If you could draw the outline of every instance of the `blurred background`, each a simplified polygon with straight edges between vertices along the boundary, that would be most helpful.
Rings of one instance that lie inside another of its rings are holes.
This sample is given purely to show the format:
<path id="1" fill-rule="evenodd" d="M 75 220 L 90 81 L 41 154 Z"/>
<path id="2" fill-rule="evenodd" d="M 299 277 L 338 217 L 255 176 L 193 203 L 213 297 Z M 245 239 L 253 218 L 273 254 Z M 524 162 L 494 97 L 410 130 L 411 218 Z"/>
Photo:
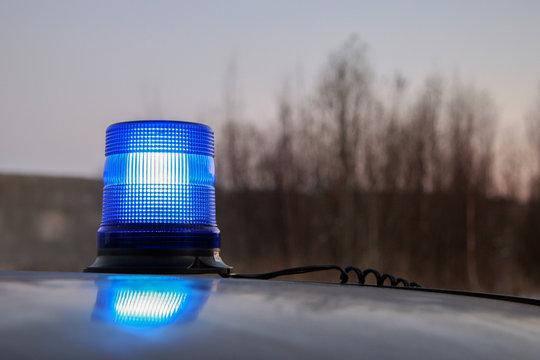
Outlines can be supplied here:
<path id="1" fill-rule="evenodd" d="M 0 270 L 80 271 L 94 260 L 101 209 L 104 132 L 110 123 L 139 119 L 170 119 L 201 122 L 211 125 L 216 132 L 217 208 L 224 260 L 240 272 L 269 271 L 280 267 L 324 263 L 376 268 L 430 286 L 538 296 L 540 290 L 540 178 L 540 3 L 533 1 L 455 1 L 448 3 L 425 1 L 189 1 L 0 1 Z"/>

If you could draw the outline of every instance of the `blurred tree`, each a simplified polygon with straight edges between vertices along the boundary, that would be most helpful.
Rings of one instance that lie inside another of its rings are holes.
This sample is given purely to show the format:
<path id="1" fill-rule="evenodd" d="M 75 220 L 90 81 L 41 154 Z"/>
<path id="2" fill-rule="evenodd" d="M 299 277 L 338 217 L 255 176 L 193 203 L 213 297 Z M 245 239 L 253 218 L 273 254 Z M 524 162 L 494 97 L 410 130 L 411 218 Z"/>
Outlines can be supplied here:
<path id="1" fill-rule="evenodd" d="M 442 192 L 442 179 L 444 166 L 442 154 L 440 125 L 442 96 L 442 80 L 436 76 L 431 76 L 425 82 L 424 87 L 414 102 L 410 113 L 401 115 L 406 120 L 402 126 L 402 146 L 398 149 L 402 163 L 403 191 L 409 195 L 409 205 L 406 217 L 400 215 L 394 228 L 406 227 L 406 231 L 401 229 L 403 241 L 401 252 L 406 256 L 408 267 L 419 274 L 429 261 L 435 259 L 437 246 L 441 241 L 440 235 L 430 230 L 435 226 L 441 226 L 441 224 L 434 225 L 431 217 L 435 212 L 444 217 L 443 210 L 427 197 L 427 193 L 436 194 Z M 394 238 L 401 235 L 395 233 Z"/>
<path id="2" fill-rule="evenodd" d="M 354 215 L 356 210 L 355 191 L 358 187 L 359 181 L 358 176 L 359 154 L 362 131 L 367 120 L 367 113 L 371 97 L 371 85 L 372 71 L 366 60 L 366 46 L 353 36 L 340 48 L 330 55 L 329 62 L 323 70 L 318 95 L 322 119 L 327 125 L 332 137 L 332 146 L 331 151 L 335 156 L 337 165 L 333 181 L 337 195 L 340 200 L 339 214 L 335 222 L 336 237 L 341 240 L 335 243 L 336 256 L 353 260 L 357 254 L 358 240 Z"/>
<path id="3" fill-rule="evenodd" d="M 534 163 L 533 168 L 532 178 L 530 182 L 530 199 L 525 222 L 521 234 L 521 240 L 518 245 L 519 247 L 519 256 L 523 270 L 527 271 L 529 276 L 538 281 L 540 280 L 540 268 L 537 261 L 540 257 L 540 161 L 540 85 L 539 87 L 536 101 L 527 117 L 527 125 L 533 160 Z"/>
<path id="4" fill-rule="evenodd" d="M 408 189 L 414 192 L 422 194 L 428 191 L 438 192 L 442 190 L 442 180 L 444 165 L 442 160 L 439 126 L 442 95 L 442 80 L 436 76 L 432 76 L 426 80 L 425 86 L 419 98 L 413 108 L 410 123 L 407 129 L 407 138 L 410 148 L 407 155 L 406 176 L 408 180 L 406 185 Z"/>
<path id="5" fill-rule="evenodd" d="M 297 249 L 295 232 L 296 228 L 295 223 L 298 217 L 295 210 L 297 208 L 296 199 L 296 194 L 300 188 L 301 184 L 301 169 L 299 164 L 297 164 L 296 157 L 297 152 L 294 147 L 294 134 L 295 130 L 293 120 L 293 107 L 289 90 L 286 86 L 278 100 L 277 106 L 278 110 L 278 123 L 279 128 L 275 135 L 275 139 L 271 139 L 273 143 L 268 152 L 261 158 L 260 169 L 261 173 L 266 174 L 270 178 L 269 182 L 269 189 L 275 194 L 274 198 L 275 202 L 274 206 L 278 209 L 279 216 L 276 226 L 279 230 L 279 241 L 283 254 L 285 264 L 290 265 L 292 260 L 291 256 Z"/>
<path id="6" fill-rule="evenodd" d="M 479 282 L 477 264 L 477 220 L 484 214 L 478 213 L 478 198 L 487 196 L 492 185 L 493 143 L 495 124 L 495 112 L 492 102 L 486 94 L 480 93 L 470 87 L 465 87 L 457 83 L 448 106 L 450 163 L 451 177 L 451 191 L 461 204 L 457 209 L 463 209 L 464 219 L 465 243 L 466 267 L 470 286 L 477 289 Z M 460 234 L 456 234 L 456 239 L 464 238 Z M 459 254 L 459 249 L 452 252 Z"/>
<path id="7" fill-rule="evenodd" d="M 383 151 L 384 157 L 384 163 L 382 167 L 382 179 L 384 191 L 394 193 L 401 189 L 404 181 L 403 173 L 404 165 L 403 151 L 405 138 L 404 137 L 403 121 L 405 120 L 402 111 L 402 106 L 403 98 L 406 86 L 406 79 L 401 75 L 396 75 L 394 82 L 394 99 L 389 112 L 388 121 L 384 130 L 382 142 L 384 145 Z"/>
<path id="8" fill-rule="evenodd" d="M 526 148 L 523 141 L 521 141 L 515 131 L 511 128 L 502 132 L 502 139 L 500 149 L 498 156 L 499 164 L 499 186 L 498 191 L 499 195 L 511 199 L 523 199 L 530 189 L 526 190 L 524 185 L 526 184 L 526 171 L 529 167 L 530 158 L 527 158 Z"/>
<path id="9" fill-rule="evenodd" d="M 417 97 L 409 98 L 404 76 L 396 76 L 393 86 L 394 96 L 383 98 L 374 91 L 372 71 L 366 60 L 366 46 L 354 37 L 331 54 L 312 96 L 296 100 L 286 86 L 276 101 L 276 122 L 265 128 L 240 120 L 233 79 L 225 89 L 225 120 L 218 144 L 223 147 L 217 154 L 220 187 L 228 189 L 219 194 L 228 200 L 220 224 L 229 244 L 241 250 L 236 252 L 252 269 L 270 264 L 280 266 L 319 262 L 379 266 L 387 271 L 411 276 L 439 286 L 485 289 L 512 283 L 507 274 L 515 274 L 512 260 L 519 251 L 524 271 L 537 268 L 540 210 L 531 203 L 526 208 L 513 201 L 492 198 L 505 193 L 513 197 L 518 193 L 515 189 L 523 183 L 519 162 L 526 162 L 521 155 L 505 147 L 495 170 L 494 161 L 495 108 L 488 95 L 457 82 L 449 93 L 443 92 L 443 79 L 437 76 L 428 77 Z M 529 133 L 538 165 L 536 180 L 540 178 L 540 116 L 540 108 L 531 116 Z M 494 171 L 505 186 L 495 188 Z M 502 281 L 491 281 L 494 272 Z"/>
<path id="10" fill-rule="evenodd" d="M 540 84 L 539 86 L 538 93 L 536 102 L 527 117 L 527 131 L 532 150 L 534 165 L 530 192 L 533 199 L 540 199 Z"/>

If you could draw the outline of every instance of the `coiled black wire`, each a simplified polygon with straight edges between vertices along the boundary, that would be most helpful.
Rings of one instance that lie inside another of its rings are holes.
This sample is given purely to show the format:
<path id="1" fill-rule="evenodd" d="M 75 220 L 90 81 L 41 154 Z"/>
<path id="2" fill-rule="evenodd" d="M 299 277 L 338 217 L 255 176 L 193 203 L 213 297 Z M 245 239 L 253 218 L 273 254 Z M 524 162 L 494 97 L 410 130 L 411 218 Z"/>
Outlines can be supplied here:
<path id="1" fill-rule="evenodd" d="M 417 282 L 410 282 L 403 278 L 399 277 L 397 278 L 392 275 L 385 273 L 381 275 L 381 273 L 375 269 L 369 268 L 362 270 L 358 267 L 350 266 L 343 268 L 336 265 L 311 265 L 309 266 L 305 266 L 289 268 L 271 272 L 254 274 L 239 274 L 235 273 L 225 274 L 221 275 L 225 277 L 247 279 L 256 279 L 267 280 L 282 276 L 302 274 L 321 271 L 336 270 L 340 272 L 339 284 L 347 284 L 350 278 L 349 273 L 354 273 L 357 277 L 357 285 L 366 285 L 366 278 L 372 274 L 376 281 L 376 286 L 381 287 L 385 286 L 396 287 L 400 286 L 407 287 L 422 287 Z"/>
<path id="2" fill-rule="evenodd" d="M 359 285 L 365 285 L 366 279 L 368 275 L 373 274 L 376 280 L 376 286 L 387 286 L 396 287 L 401 285 L 404 287 L 421 287 L 421 285 L 416 282 L 410 282 L 403 278 L 399 277 L 397 278 L 392 275 L 385 273 L 381 275 L 380 272 L 374 269 L 370 268 L 363 270 L 353 266 L 349 266 L 344 269 L 347 274 L 351 272 L 355 273 L 357 277 Z M 385 283 L 388 279 L 390 283 Z"/>
<path id="3" fill-rule="evenodd" d="M 347 284 L 350 278 L 349 274 L 354 273 L 357 277 L 356 285 L 363 286 L 370 286 L 370 284 L 366 284 L 366 280 L 370 275 L 375 278 L 375 286 L 380 287 L 392 287 L 404 289 L 414 289 L 418 291 L 476 297 L 499 300 L 509 301 L 540 306 L 540 300 L 535 299 L 495 294 L 442 289 L 424 288 L 416 282 L 410 282 L 403 278 L 384 273 L 382 274 L 377 270 L 370 268 L 363 270 L 357 267 L 351 266 L 343 268 L 336 265 L 314 265 L 310 266 L 304 266 L 284 269 L 272 272 L 256 274 L 239 274 L 233 273 L 220 275 L 226 278 L 255 279 L 266 280 L 282 276 L 302 274 L 320 271 L 335 270 L 340 271 L 340 284 Z"/>

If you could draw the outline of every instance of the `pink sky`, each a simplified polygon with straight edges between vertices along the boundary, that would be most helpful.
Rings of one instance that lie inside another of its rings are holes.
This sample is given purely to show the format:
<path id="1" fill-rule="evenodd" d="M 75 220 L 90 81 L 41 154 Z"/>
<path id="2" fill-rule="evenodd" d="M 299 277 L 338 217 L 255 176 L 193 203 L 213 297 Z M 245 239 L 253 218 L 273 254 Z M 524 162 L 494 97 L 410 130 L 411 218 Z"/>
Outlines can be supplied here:
<path id="1" fill-rule="evenodd" d="M 224 79 L 231 60 L 236 64 L 239 97 L 242 105 L 242 115 L 246 120 L 267 123 L 272 122 L 277 94 L 286 80 L 302 78 L 305 89 L 311 89 L 330 51 L 338 47 L 352 34 L 357 34 L 370 46 L 369 59 L 377 74 L 377 84 L 384 86 L 385 81 L 399 71 L 409 79 L 412 93 L 421 86 L 426 76 L 435 72 L 450 78 L 456 76 L 490 92 L 499 110 L 501 127 L 521 129 L 524 117 L 535 101 L 540 75 L 540 48 L 537 43 L 540 32 L 540 1 L 454 1 L 447 4 L 430 1 L 215 1 L 211 2 L 151 1 L 4 1 L 0 5 L 0 171 L 99 177 L 103 164 L 104 130 L 110 123 L 141 118 L 162 118 L 204 122 L 218 129 L 222 121 Z"/>

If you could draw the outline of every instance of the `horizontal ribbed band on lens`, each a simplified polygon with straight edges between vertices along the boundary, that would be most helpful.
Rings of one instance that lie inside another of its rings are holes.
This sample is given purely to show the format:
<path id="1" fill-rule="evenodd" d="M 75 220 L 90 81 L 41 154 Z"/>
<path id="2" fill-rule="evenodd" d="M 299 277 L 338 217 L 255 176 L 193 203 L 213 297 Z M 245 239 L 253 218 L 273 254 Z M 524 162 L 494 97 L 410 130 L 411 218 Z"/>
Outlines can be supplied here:
<path id="1" fill-rule="evenodd" d="M 152 232 L 129 231 L 119 232 L 108 232 L 100 230 L 98 233 L 98 249 L 103 250 L 126 249 L 218 249 L 220 246 L 220 234 L 212 232 Z"/>
<path id="2" fill-rule="evenodd" d="M 103 198 L 102 226 L 135 223 L 162 223 L 199 224 L 216 226 L 215 191 L 212 186 L 177 184 L 128 184 L 124 185 L 110 185 L 104 187 Z"/>
<path id="3" fill-rule="evenodd" d="M 187 184 L 213 186 L 215 182 L 215 169 L 213 157 L 195 154 L 144 152 L 137 152 L 135 153 L 129 153 L 110 155 L 106 158 L 104 176 L 104 185 L 131 184 Z"/>
<path id="4" fill-rule="evenodd" d="M 205 125 L 185 122 L 165 121 L 136 121 L 134 122 L 126 122 L 114 124 L 107 129 L 106 140 L 106 147 L 105 152 L 107 156 L 115 154 L 137 152 L 170 152 L 205 155 L 214 157 L 214 135 L 212 129 Z"/>

